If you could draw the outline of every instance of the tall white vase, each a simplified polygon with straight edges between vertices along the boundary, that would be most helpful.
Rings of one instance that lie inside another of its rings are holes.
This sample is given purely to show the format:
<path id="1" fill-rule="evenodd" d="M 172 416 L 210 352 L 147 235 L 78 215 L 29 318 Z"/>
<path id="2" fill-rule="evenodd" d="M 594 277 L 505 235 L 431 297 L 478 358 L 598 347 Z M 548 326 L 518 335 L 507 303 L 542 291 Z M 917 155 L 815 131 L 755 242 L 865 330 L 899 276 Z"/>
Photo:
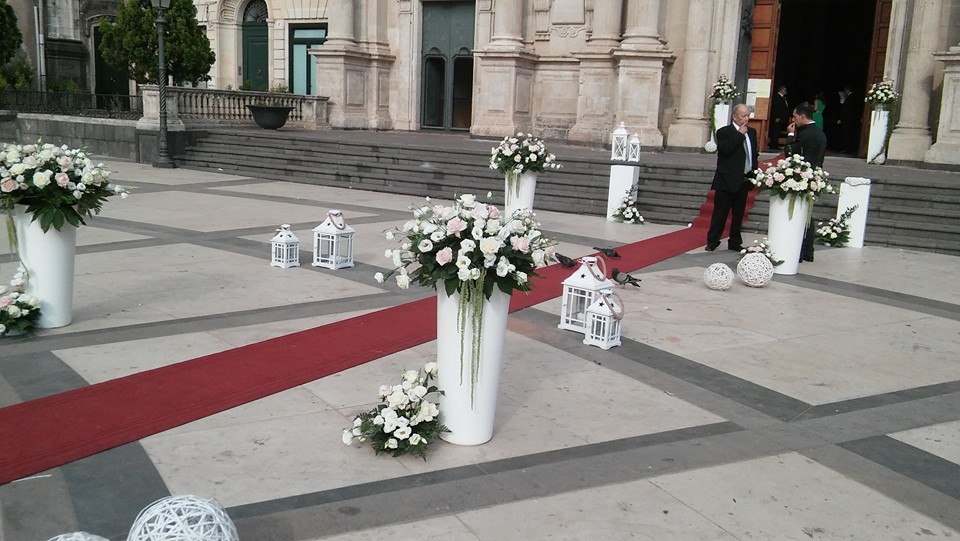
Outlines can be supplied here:
<path id="1" fill-rule="evenodd" d="M 716 103 L 713 108 L 714 132 L 711 133 L 711 140 L 715 140 L 715 131 L 729 124 L 730 122 L 730 112 L 731 106 L 729 102 Z"/>
<path id="2" fill-rule="evenodd" d="M 444 393 L 439 399 L 440 421 L 451 431 L 440 437 L 451 443 L 461 445 L 479 445 L 492 439 L 510 297 L 495 287 L 491 298 L 484 302 L 483 308 L 481 333 L 475 378 L 472 372 L 474 345 L 474 309 L 471 305 L 463 308 L 468 312 L 464 316 L 465 324 L 462 335 L 458 326 L 460 319 L 460 294 L 448 295 L 439 283 L 437 331 L 438 387 Z"/>
<path id="3" fill-rule="evenodd" d="M 867 163 L 878 164 L 883 164 L 885 161 L 886 145 L 886 140 L 888 132 L 889 111 L 880 109 L 874 109 L 871 114 L 871 119 L 868 143 L 867 158 Z"/>
<path id="4" fill-rule="evenodd" d="M 774 267 L 774 274 L 793 275 L 797 274 L 804 233 L 808 222 L 809 202 L 804 198 L 796 196 L 791 217 L 790 212 L 791 196 L 781 200 L 778 196 L 771 196 L 769 206 L 768 239 L 771 251 L 775 260 L 783 260 L 782 264 Z"/>
<path id="5" fill-rule="evenodd" d="M 25 293 L 37 297 L 40 301 L 41 314 L 36 326 L 40 328 L 54 328 L 69 325 L 72 320 L 74 269 L 77 227 L 65 223 L 60 232 L 52 227 L 45 233 L 42 229 L 38 220 L 31 222 L 32 215 L 27 213 L 25 205 L 16 205 L 13 214 L 16 229 L 19 256 L 29 274 Z"/>
<path id="6" fill-rule="evenodd" d="M 527 171 L 518 176 L 515 184 L 510 181 L 510 173 L 505 173 L 505 212 L 507 216 L 511 215 L 517 210 L 524 208 L 533 210 L 536 184 L 538 172 Z"/>

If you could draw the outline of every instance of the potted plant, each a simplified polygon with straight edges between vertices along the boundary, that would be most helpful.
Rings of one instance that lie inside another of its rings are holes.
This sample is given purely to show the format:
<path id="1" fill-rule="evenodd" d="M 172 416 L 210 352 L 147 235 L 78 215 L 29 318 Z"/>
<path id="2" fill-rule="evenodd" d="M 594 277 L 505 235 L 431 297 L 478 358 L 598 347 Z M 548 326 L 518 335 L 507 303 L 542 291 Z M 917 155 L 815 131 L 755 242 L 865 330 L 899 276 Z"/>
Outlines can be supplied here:
<path id="1" fill-rule="evenodd" d="M 246 106 L 250 111 L 256 124 L 262 128 L 275 130 L 285 125 L 294 106 L 284 104 L 284 94 L 290 95 L 289 89 L 284 85 L 280 84 L 273 87 L 265 96 L 257 97 L 257 102 Z"/>

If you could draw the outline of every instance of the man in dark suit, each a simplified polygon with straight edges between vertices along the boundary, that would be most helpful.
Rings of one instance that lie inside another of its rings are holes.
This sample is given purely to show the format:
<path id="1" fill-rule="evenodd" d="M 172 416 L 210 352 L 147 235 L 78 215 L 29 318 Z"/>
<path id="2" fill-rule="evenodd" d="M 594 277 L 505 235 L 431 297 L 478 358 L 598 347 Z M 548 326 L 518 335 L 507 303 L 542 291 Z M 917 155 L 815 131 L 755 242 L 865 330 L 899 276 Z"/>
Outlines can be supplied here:
<path id="1" fill-rule="evenodd" d="M 749 180 L 758 166 L 758 147 L 756 130 L 748 127 L 749 111 L 746 105 L 739 104 L 733 107 L 732 123 L 716 131 L 717 157 L 717 166 L 712 186 L 714 192 L 714 206 L 710 225 L 707 235 L 706 251 L 714 251 L 720 244 L 720 240 L 728 214 L 732 214 L 732 219 L 727 249 L 738 251 L 742 250 L 742 239 L 740 231 L 748 193 L 752 186 Z"/>
<path id="2" fill-rule="evenodd" d="M 782 131 L 787 125 L 790 119 L 790 109 L 786 98 L 787 90 L 786 85 L 779 85 L 775 94 L 771 98 L 770 103 L 771 111 L 769 123 L 768 140 L 768 149 L 775 150 L 779 148 L 779 136 Z"/>
<path id="3" fill-rule="evenodd" d="M 788 126 L 788 136 L 784 151 L 787 156 L 798 154 L 814 168 L 823 166 L 827 142 L 826 136 L 813 120 L 813 107 L 806 103 L 802 103 L 795 107 L 792 118 L 793 122 Z M 800 261 L 814 261 L 814 242 L 815 234 L 812 217 L 806 229 L 801 250 Z"/>

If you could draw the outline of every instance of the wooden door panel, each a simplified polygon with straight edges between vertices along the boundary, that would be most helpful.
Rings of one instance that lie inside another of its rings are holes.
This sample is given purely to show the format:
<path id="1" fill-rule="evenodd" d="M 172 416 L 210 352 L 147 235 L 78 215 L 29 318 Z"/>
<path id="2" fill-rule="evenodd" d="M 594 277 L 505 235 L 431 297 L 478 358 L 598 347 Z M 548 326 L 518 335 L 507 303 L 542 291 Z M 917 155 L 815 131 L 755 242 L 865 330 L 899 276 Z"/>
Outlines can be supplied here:
<path id="1" fill-rule="evenodd" d="M 780 0 L 756 0 L 753 11 L 753 21 L 751 35 L 751 53 L 749 65 L 749 77 L 753 79 L 772 79 L 774 74 L 774 68 L 776 57 L 777 34 L 779 26 Z M 768 98 L 758 98 L 754 116 L 749 125 L 757 130 L 761 149 L 766 149 L 768 145 L 767 139 L 768 127 Z M 771 88 L 771 92 L 775 92 L 775 88 Z"/>

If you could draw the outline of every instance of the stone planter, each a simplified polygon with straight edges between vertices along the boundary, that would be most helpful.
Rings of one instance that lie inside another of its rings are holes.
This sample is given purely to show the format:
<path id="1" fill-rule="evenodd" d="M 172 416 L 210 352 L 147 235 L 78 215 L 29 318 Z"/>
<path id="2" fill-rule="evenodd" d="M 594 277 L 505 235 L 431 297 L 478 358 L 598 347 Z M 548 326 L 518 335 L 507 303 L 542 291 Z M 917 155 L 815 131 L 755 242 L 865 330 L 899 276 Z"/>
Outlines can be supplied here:
<path id="1" fill-rule="evenodd" d="M 262 128 L 275 130 L 285 125 L 291 112 L 294 107 L 288 106 L 260 105 L 247 105 L 257 125 Z"/>
<path id="2" fill-rule="evenodd" d="M 31 221 L 32 215 L 27 213 L 25 205 L 15 205 L 13 216 L 17 237 L 19 257 L 29 274 L 25 293 L 37 297 L 40 301 L 41 314 L 36 326 L 40 328 L 55 328 L 70 325 L 72 318 L 75 256 L 77 228 L 67 223 L 59 231 L 51 227 L 47 232 L 42 231 L 39 221 Z"/>

